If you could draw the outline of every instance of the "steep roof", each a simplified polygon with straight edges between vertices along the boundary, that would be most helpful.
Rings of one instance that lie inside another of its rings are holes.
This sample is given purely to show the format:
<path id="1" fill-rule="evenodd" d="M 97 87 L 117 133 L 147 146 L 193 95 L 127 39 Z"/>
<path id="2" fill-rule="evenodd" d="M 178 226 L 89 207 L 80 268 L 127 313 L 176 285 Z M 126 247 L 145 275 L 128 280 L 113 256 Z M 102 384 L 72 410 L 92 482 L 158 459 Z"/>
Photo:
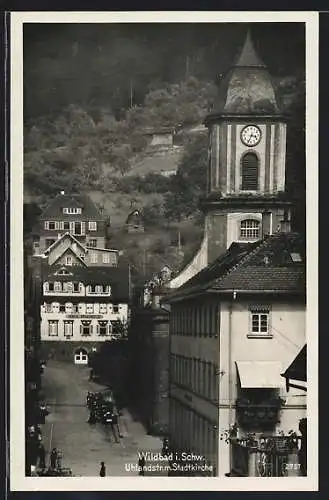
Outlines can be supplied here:
<path id="1" fill-rule="evenodd" d="M 65 194 L 58 194 L 49 204 L 42 213 L 40 217 L 41 220 L 54 220 L 58 219 L 65 220 L 104 220 L 104 217 L 97 208 L 95 204 L 88 195 L 84 194 L 71 195 Z M 63 208 L 82 208 L 82 213 L 72 215 L 63 213 Z"/>
<path id="2" fill-rule="evenodd" d="M 71 233 L 67 232 L 66 232 L 59 238 L 49 247 L 44 252 L 46 255 L 50 253 L 58 244 L 62 242 L 64 238 L 68 238 L 72 240 L 72 244 L 73 243 L 77 244 L 80 248 L 86 252 L 86 248 L 82 245 L 82 243 L 77 240 Z"/>
<path id="3" fill-rule="evenodd" d="M 305 294 L 306 281 L 305 268 L 306 255 L 304 241 L 298 233 L 277 233 L 259 242 L 247 244 L 233 243 L 227 251 L 206 268 L 193 277 L 169 297 L 168 301 L 181 300 L 191 295 L 212 292 L 224 293 L 230 291 L 267 293 L 265 292 L 300 294 Z"/>
<path id="4" fill-rule="evenodd" d="M 281 113 L 274 85 L 270 75 L 265 65 L 261 60 L 256 52 L 251 39 L 250 32 L 248 32 L 243 46 L 233 66 L 221 82 L 214 110 L 210 115 L 231 114 L 244 115 L 248 114 L 267 115 L 276 115 Z"/>
<path id="5" fill-rule="evenodd" d="M 112 294 L 111 297 L 115 300 L 121 300 L 128 301 L 129 297 L 129 269 L 126 267 L 116 267 L 94 266 L 90 267 L 70 266 L 71 267 L 60 265 L 62 266 L 45 266 L 44 271 L 44 281 L 74 282 L 81 282 L 87 285 L 111 285 Z M 71 273 L 70 274 L 64 275 L 57 275 L 55 273 L 64 268 Z M 83 296 L 83 300 L 87 300 L 87 298 Z"/>

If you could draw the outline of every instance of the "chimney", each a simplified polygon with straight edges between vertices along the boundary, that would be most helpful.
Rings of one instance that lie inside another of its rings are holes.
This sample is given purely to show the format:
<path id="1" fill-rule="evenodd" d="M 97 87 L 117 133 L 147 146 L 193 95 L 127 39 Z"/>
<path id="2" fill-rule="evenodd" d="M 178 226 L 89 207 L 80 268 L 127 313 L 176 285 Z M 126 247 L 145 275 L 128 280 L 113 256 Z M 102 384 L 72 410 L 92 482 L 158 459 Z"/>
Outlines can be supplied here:
<path id="1" fill-rule="evenodd" d="M 291 223 L 288 211 L 284 213 L 284 218 L 280 222 L 279 232 L 283 233 L 287 233 L 291 232 Z"/>
<path id="2" fill-rule="evenodd" d="M 273 216 L 272 212 L 266 211 L 265 210 L 262 214 L 262 237 L 264 238 L 272 234 L 273 232 Z"/>

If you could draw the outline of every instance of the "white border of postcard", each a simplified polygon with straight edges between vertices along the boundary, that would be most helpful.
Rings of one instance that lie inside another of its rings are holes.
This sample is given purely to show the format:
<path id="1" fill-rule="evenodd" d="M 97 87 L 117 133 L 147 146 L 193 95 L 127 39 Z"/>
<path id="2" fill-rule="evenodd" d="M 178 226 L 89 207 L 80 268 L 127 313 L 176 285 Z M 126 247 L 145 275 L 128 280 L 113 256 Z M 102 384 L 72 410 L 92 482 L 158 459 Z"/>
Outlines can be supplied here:
<path id="1" fill-rule="evenodd" d="M 318 83 L 318 12 L 227 12 L 223 11 L 195 12 L 184 11 L 180 12 L 108 12 L 11 12 L 11 128 L 10 132 L 11 146 L 11 160 L 10 185 L 11 201 L 10 210 L 11 252 L 10 289 L 14 291 L 15 299 L 10 301 L 10 401 L 10 490 L 15 491 L 147 491 L 163 490 L 184 491 L 271 491 L 318 491 L 318 399 L 317 395 L 318 379 L 318 337 L 317 333 L 318 317 L 318 280 L 317 242 L 318 238 Z M 23 400 L 24 402 L 24 306 L 23 283 L 23 78 L 23 23 L 102 23 L 106 22 L 149 23 L 165 22 L 180 23 L 192 22 L 203 23 L 252 22 L 301 22 L 306 24 L 306 121 L 307 247 L 308 262 L 307 267 L 307 329 L 308 417 L 308 477 L 264 478 L 208 478 L 134 477 L 128 478 L 111 477 L 101 478 L 75 477 L 71 478 L 59 477 L 25 477 Z"/>

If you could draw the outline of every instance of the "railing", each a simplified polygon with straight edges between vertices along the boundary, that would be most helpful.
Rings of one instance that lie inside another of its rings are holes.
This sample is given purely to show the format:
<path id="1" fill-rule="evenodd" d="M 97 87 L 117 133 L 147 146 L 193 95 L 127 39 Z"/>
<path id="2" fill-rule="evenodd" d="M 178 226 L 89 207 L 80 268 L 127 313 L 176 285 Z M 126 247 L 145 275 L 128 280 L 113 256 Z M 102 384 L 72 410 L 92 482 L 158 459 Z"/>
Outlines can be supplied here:
<path id="1" fill-rule="evenodd" d="M 291 441 L 288 436 L 274 436 L 276 437 L 261 438 L 257 443 L 249 444 L 241 440 L 231 440 L 231 474 L 242 477 L 274 477 L 297 476 L 301 475 L 301 466 L 299 461 L 300 437 L 296 437 L 292 446 Z"/>

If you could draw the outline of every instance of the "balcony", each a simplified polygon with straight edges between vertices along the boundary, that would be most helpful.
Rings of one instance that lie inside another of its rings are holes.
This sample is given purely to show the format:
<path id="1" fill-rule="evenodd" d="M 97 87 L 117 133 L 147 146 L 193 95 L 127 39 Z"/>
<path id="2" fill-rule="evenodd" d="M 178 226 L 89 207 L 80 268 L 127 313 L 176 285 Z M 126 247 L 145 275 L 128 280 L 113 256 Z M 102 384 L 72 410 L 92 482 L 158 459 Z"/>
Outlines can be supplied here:
<path id="1" fill-rule="evenodd" d="M 279 411 L 284 403 L 284 401 L 278 397 L 259 403 L 255 403 L 246 399 L 237 399 L 236 406 L 237 417 L 240 425 L 247 427 L 257 427 L 272 426 L 279 422 Z"/>

